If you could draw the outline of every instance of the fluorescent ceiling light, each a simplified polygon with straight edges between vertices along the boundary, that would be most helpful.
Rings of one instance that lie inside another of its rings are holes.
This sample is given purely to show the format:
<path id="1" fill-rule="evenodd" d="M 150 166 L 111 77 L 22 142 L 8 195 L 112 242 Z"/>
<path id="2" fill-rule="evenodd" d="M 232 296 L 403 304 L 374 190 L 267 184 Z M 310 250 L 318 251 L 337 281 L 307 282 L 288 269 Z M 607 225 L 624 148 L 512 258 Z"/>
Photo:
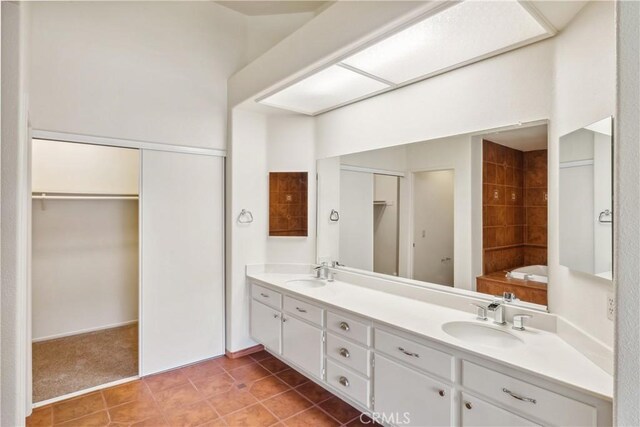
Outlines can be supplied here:
<path id="1" fill-rule="evenodd" d="M 549 31 L 544 27 L 517 1 L 480 1 L 469 0 L 456 4 L 385 39 L 353 55 L 342 62 L 350 66 L 398 84 L 430 75 L 504 49 L 539 36 L 549 35 Z"/>
<path id="2" fill-rule="evenodd" d="M 339 105 L 388 88 L 389 85 L 337 65 L 333 65 L 291 85 L 282 90 L 259 101 L 264 104 L 311 115 Z"/>

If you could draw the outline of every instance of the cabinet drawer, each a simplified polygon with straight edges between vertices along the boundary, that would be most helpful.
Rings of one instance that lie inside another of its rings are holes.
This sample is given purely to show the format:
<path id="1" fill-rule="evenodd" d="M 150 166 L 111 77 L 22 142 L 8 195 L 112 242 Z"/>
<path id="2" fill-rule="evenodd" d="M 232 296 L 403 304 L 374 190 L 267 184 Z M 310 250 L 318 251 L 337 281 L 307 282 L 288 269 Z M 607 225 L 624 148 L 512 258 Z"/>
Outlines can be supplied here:
<path id="1" fill-rule="evenodd" d="M 369 377 L 370 375 L 370 351 L 366 348 L 341 338 L 331 332 L 327 334 L 326 351 L 327 356 L 344 365 Z"/>
<path id="2" fill-rule="evenodd" d="M 463 385 L 469 389 L 482 394 L 506 406 L 514 409 L 521 414 L 539 419 L 551 425 L 563 426 L 568 425 L 595 426 L 597 422 L 597 412 L 595 408 L 586 404 L 497 372 L 477 365 L 467 361 L 463 361 Z"/>
<path id="3" fill-rule="evenodd" d="M 462 427 L 475 427 L 479 426 L 494 427 L 534 427 L 538 425 L 515 414 L 497 407 L 473 396 L 463 393 L 462 396 Z"/>
<path id="4" fill-rule="evenodd" d="M 446 379 L 450 381 L 454 381 L 454 356 L 440 351 L 378 329 L 375 329 L 375 347 L 376 349 L 404 362 Z"/>
<path id="5" fill-rule="evenodd" d="M 358 402 L 366 407 L 370 407 L 370 403 L 369 380 L 356 374 L 328 359 L 326 368 L 327 382 L 332 386 L 355 401 Z"/>
<path id="6" fill-rule="evenodd" d="M 323 309 L 313 305 L 306 303 L 285 295 L 284 300 L 284 311 L 295 316 L 306 320 L 320 326 L 323 326 Z"/>
<path id="7" fill-rule="evenodd" d="M 269 289 L 256 284 L 252 284 L 252 297 L 257 300 L 274 308 L 278 309 L 282 309 L 282 295 L 278 292 Z"/>
<path id="8" fill-rule="evenodd" d="M 329 311 L 327 314 L 327 329 L 334 332 L 339 335 L 364 344 L 369 347 L 371 339 L 370 334 L 371 326 L 362 320 L 357 320 L 352 317 L 339 313 Z"/>

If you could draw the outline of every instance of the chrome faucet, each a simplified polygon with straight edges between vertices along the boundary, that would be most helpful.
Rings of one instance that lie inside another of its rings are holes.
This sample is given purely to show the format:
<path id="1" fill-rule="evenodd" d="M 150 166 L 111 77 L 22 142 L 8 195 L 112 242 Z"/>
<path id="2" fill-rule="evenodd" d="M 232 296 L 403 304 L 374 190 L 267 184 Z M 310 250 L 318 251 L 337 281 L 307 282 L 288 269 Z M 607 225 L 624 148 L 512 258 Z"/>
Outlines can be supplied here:
<path id="1" fill-rule="evenodd" d="M 506 324 L 504 313 L 504 303 L 499 301 L 495 301 L 487 306 L 487 310 L 494 313 L 494 323 L 500 325 Z"/>
<path id="2" fill-rule="evenodd" d="M 329 266 L 327 262 L 323 262 L 318 266 L 313 269 L 316 271 L 316 278 L 321 279 L 328 280 L 326 281 L 333 282 L 334 280 L 334 276 L 333 272 L 330 271 Z"/>

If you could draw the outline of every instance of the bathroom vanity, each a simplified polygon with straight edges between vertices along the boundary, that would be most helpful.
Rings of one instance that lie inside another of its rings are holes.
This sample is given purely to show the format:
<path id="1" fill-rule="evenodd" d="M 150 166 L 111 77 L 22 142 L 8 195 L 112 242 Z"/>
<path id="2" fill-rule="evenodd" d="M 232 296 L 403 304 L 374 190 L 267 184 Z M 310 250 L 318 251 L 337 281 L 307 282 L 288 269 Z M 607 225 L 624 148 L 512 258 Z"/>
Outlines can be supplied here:
<path id="1" fill-rule="evenodd" d="M 512 316 L 507 315 L 507 325 L 494 325 L 491 319 L 477 320 L 474 310 L 462 311 L 338 280 L 331 281 L 316 279 L 310 274 L 285 274 L 250 268 L 247 276 L 251 294 L 251 336 L 270 352 L 321 385 L 385 425 L 441 426 L 446 425 L 472 426 L 477 425 L 505 426 L 556 425 L 604 426 L 612 423 L 612 378 L 552 332 L 525 326 L 525 330 L 512 330 Z M 345 274 L 338 271 L 338 279 Z"/>

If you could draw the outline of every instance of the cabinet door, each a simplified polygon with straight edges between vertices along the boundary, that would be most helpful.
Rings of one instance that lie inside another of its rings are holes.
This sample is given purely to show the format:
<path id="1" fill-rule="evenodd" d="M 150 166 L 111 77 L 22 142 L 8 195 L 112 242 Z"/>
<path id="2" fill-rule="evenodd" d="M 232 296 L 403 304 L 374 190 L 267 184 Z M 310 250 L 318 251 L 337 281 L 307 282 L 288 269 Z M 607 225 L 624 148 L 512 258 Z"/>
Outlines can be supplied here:
<path id="1" fill-rule="evenodd" d="M 281 316 L 280 312 L 252 299 L 251 304 L 251 334 L 254 339 L 268 349 L 279 354 L 281 353 Z"/>
<path id="2" fill-rule="evenodd" d="M 446 426 L 451 425 L 452 417 L 452 391 L 449 387 L 412 369 L 403 366 L 376 353 L 374 371 L 374 411 L 385 419 L 388 424 L 419 426 Z"/>
<path id="3" fill-rule="evenodd" d="M 295 318 L 290 316 L 283 317 L 283 356 L 290 361 L 304 369 L 318 378 L 322 378 L 323 351 L 322 346 L 322 330 Z"/>
<path id="4" fill-rule="evenodd" d="M 462 396 L 462 424 L 464 427 L 479 426 L 509 427 L 524 426 L 536 426 L 538 425 L 511 412 L 504 410 L 477 398 L 463 393 Z"/>

